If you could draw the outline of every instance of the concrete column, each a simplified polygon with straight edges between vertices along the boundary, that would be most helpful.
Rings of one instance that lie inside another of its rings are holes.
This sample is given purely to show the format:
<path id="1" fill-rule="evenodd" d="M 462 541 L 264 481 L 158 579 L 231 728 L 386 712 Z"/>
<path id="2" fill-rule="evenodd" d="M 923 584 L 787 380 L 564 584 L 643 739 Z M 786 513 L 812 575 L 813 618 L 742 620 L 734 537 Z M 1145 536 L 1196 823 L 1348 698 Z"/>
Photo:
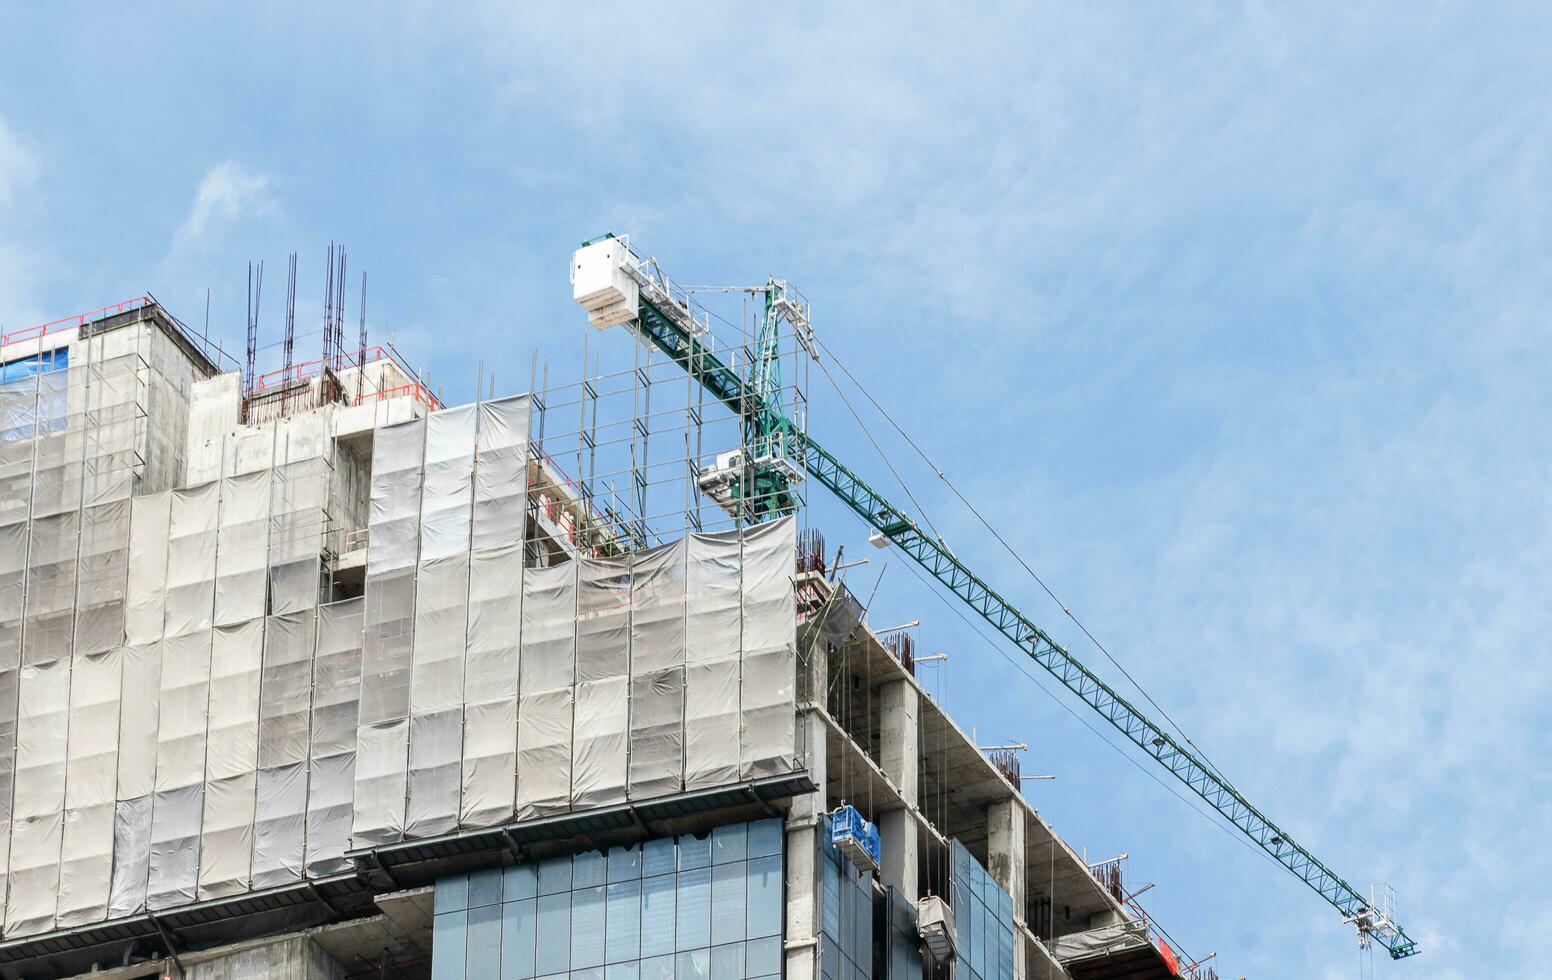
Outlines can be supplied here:
<path id="1" fill-rule="evenodd" d="M 785 977 L 789 980 L 819 980 L 821 974 L 819 960 L 820 902 L 817 860 L 819 818 L 827 811 L 826 790 L 826 726 L 816 707 L 822 707 L 828 676 L 826 654 L 820 642 L 811 653 L 806 688 L 819 703 L 801 707 L 798 721 L 807 768 L 818 790 L 794 798 L 786 821 L 785 880 L 786 884 Z"/>
<path id="2" fill-rule="evenodd" d="M 995 803 L 988 807 L 988 871 L 994 879 L 1012 898 L 1015 923 L 1021 927 L 1026 926 L 1026 899 L 1025 826 L 1026 812 L 1017 799 L 1011 798 L 1006 801 Z M 1027 974 L 1026 951 L 1022 941 L 1015 943 L 1015 980 L 1024 980 Z"/>
<path id="3" fill-rule="evenodd" d="M 912 811 L 919 803 L 919 693 L 909 681 L 903 679 L 884 684 L 881 688 L 881 768 L 886 776 L 899 787 L 904 806 L 884 810 L 878 817 L 883 855 L 882 878 L 885 884 L 895 887 L 904 897 L 913 902 L 919 897 L 918 850 L 919 826 Z"/>
<path id="4" fill-rule="evenodd" d="M 344 980 L 345 971 L 315 943 L 307 937 L 294 935 L 260 946 L 246 949 L 188 965 L 186 980 L 299 980 Z"/>

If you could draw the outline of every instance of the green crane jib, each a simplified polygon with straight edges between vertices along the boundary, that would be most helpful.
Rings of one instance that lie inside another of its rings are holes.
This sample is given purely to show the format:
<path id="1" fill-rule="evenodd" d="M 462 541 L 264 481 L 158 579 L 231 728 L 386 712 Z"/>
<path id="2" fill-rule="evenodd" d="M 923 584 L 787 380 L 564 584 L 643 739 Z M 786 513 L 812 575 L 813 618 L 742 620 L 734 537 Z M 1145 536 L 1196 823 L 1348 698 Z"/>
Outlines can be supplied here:
<path id="1" fill-rule="evenodd" d="M 769 377 L 758 375 L 765 360 L 757 355 L 749 381 L 741 377 L 706 346 L 707 324 L 652 263 L 637 260 L 623 240 L 611 236 L 585 243 L 571 262 L 574 295 L 597 328 L 623 324 L 679 364 L 744 423 L 746 436 L 757 432 L 763 451 L 759 460 L 746 451 L 740 463 L 754 470 L 758 482 L 749 489 L 766 494 L 762 507 L 729 508 L 742 520 L 756 521 L 794 509 L 789 483 L 806 475 L 821 483 L 883 537 L 907 554 L 1019 649 L 1104 718 L 1131 743 L 1158 762 L 1258 846 L 1337 909 L 1358 931 L 1361 943 L 1378 942 L 1396 960 L 1416 954 L 1419 948 L 1394 919 L 1389 902 L 1377 904 L 1359 893 L 1254 806 L 1212 766 L 1139 711 L 937 541 L 922 532 L 911 515 L 898 508 L 786 417 L 770 399 Z M 805 316 L 788 316 L 801 339 L 808 326 Z M 774 328 L 776 316 L 769 291 L 765 318 Z M 766 353 L 776 356 L 774 334 Z"/>

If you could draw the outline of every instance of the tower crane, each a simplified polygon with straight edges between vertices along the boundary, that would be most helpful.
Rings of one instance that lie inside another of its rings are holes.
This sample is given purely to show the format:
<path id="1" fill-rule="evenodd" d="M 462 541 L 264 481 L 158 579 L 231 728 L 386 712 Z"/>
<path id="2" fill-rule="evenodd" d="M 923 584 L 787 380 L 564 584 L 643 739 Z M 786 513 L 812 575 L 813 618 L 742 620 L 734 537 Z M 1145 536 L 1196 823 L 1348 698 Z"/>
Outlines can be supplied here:
<path id="1" fill-rule="evenodd" d="M 1357 930 L 1361 946 L 1378 943 L 1396 960 L 1421 951 L 1395 919 L 1392 898 L 1367 899 L 1256 807 L 1213 766 L 1150 719 L 1055 640 L 934 537 L 923 532 L 910 514 L 893 504 L 785 414 L 779 400 L 780 325 L 786 323 L 800 344 L 814 355 L 807 305 L 786 282 L 773 279 L 748 291 L 764 294 L 764 305 L 747 376 L 743 378 L 711 348 L 709 321 L 653 261 L 639 258 L 626 240 L 610 234 L 583 243 L 571 260 L 573 295 L 597 329 L 621 325 L 677 363 L 741 421 L 744 446 L 721 455 L 698 475 L 699 487 L 743 523 L 754 523 L 793 512 L 798 504 L 792 486 L 808 477 L 822 485 L 873 529 L 873 540 L 896 546 L 1146 755 L 1187 786 L 1249 840 L 1332 905 Z"/>

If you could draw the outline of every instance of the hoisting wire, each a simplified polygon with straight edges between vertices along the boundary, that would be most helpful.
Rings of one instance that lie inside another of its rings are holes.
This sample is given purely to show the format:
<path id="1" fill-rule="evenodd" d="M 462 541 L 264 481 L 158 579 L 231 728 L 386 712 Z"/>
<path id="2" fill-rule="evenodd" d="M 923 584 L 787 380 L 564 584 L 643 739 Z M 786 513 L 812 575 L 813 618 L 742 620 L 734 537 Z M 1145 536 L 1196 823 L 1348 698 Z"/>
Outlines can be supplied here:
<path id="1" fill-rule="evenodd" d="M 817 334 L 814 340 L 871 404 L 961 502 L 1038 584 L 1047 595 L 1181 737 L 1193 749 L 1220 780 L 1233 789 L 1233 784 L 1169 714 L 1125 668 L 1056 594 L 1046 582 L 969 500 L 946 474 L 893 418 Z M 926 520 L 925 513 L 907 488 L 907 494 Z M 877 444 L 868 432 L 869 441 L 877 448 Z M 850 402 L 840 395 L 850 410 Z M 825 375 L 836 385 L 826 369 Z M 895 479 L 904 485 L 896 472 Z M 858 422 L 867 431 L 859 417 Z"/>

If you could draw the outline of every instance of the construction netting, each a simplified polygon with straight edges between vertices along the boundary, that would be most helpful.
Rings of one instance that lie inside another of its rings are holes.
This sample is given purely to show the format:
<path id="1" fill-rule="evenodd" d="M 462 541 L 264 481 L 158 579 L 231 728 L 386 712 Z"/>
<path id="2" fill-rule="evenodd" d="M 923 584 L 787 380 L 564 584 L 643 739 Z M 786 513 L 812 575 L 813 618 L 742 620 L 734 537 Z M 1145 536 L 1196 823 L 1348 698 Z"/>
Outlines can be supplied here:
<path id="1" fill-rule="evenodd" d="M 548 556 L 534 565 L 529 399 L 519 396 L 450 409 L 371 431 L 370 480 L 357 502 L 341 504 L 340 452 L 326 411 L 205 434 L 200 484 L 169 488 L 146 484 L 146 359 L 123 356 L 0 382 L 0 893 L 8 938 L 274 887 L 349 870 L 351 850 L 750 780 L 796 768 L 794 520 L 688 537 L 613 557 Z M 328 566 L 344 509 L 369 515 L 363 595 L 335 600 Z"/>

